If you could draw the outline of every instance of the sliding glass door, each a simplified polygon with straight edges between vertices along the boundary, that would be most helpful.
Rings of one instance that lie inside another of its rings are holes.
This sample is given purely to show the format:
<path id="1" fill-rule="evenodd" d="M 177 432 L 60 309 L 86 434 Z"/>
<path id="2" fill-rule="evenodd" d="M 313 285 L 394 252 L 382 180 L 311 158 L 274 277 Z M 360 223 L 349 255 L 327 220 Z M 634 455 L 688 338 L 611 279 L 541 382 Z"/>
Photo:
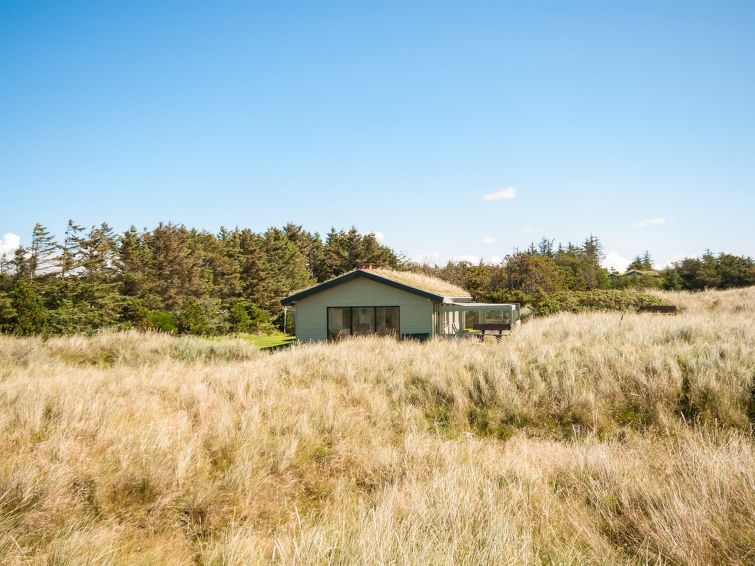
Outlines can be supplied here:
<path id="1" fill-rule="evenodd" d="M 399 307 L 376 307 L 376 333 L 382 335 L 397 335 L 399 330 Z"/>
<path id="2" fill-rule="evenodd" d="M 328 308 L 328 338 L 331 340 L 336 340 L 351 335 L 351 308 Z"/>
<path id="3" fill-rule="evenodd" d="M 361 336 L 374 334 L 385 335 L 399 335 L 399 307 L 327 307 L 327 334 L 329 340 L 337 340 L 347 336 Z"/>

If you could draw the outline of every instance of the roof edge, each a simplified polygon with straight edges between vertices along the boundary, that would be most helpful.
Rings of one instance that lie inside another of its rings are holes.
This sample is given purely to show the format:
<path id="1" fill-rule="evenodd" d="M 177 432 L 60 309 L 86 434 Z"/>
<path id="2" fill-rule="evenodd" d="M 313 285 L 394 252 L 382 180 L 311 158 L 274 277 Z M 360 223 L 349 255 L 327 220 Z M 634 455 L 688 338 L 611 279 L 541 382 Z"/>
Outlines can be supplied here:
<path id="1" fill-rule="evenodd" d="M 297 301 L 360 277 L 365 277 L 373 281 L 383 284 L 439 302 L 444 302 L 447 296 L 429 292 L 370 272 L 369 270 L 356 269 L 332 279 L 290 295 L 281 300 L 282 306 L 288 306 L 293 304 Z"/>

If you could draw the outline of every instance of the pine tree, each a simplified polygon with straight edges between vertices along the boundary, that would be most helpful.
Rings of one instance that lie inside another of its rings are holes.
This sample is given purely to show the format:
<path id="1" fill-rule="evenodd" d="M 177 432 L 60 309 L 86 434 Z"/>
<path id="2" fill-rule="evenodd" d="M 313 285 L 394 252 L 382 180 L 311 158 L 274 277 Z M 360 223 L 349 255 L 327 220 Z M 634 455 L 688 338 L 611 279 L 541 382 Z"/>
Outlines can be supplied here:
<path id="1" fill-rule="evenodd" d="M 378 267 L 386 267 L 395 268 L 399 266 L 400 260 L 393 251 L 379 243 L 374 234 L 361 235 L 356 228 L 352 226 L 351 230 L 338 232 L 333 229 L 328 234 L 324 248 L 326 270 L 324 274 L 328 278 L 340 275 L 354 269 L 361 263 L 371 263 Z"/>
<path id="2" fill-rule="evenodd" d="M 72 275 L 81 264 L 81 253 L 80 244 L 82 240 L 83 227 L 79 226 L 70 218 L 64 236 L 64 243 L 58 246 L 59 253 L 56 259 L 56 265 L 59 277 L 65 280 L 68 277 Z"/>
<path id="3" fill-rule="evenodd" d="M 260 236 L 248 229 L 244 229 L 239 232 L 239 272 L 241 292 L 242 297 L 259 305 L 267 305 L 274 301 L 275 293 L 272 278 L 272 271 L 268 263 L 263 240 Z"/>
<path id="4" fill-rule="evenodd" d="M 86 236 L 77 240 L 80 251 L 80 266 L 82 275 L 77 286 L 77 300 L 82 302 L 89 308 L 86 312 L 87 323 L 94 328 L 115 324 L 118 320 L 123 301 L 118 289 L 117 273 L 119 269 L 115 234 L 106 222 L 98 226 L 92 227 Z"/>
<path id="5" fill-rule="evenodd" d="M 264 234 L 264 246 L 266 262 L 270 269 L 270 295 L 261 300 L 259 304 L 270 312 L 275 313 L 280 312 L 281 308 L 279 302 L 280 298 L 295 290 L 309 286 L 313 281 L 307 268 L 306 258 L 292 242 L 288 239 L 283 231 L 277 228 L 269 228 Z"/>
<path id="6" fill-rule="evenodd" d="M 29 259 L 29 254 L 26 248 L 21 246 L 14 251 L 14 255 L 11 261 L 12 268 L 15 280 L 26 279 L 31 279 L 33 271 Z"/>
<path id="7" fill-rule="evenodd" d="M 47 325 L 49 313 L 45 307 L 42 297 L 37 291 L 34 283 L 25 279 L 22 279 L 17 282 L 11 297 L 11 305 L 15 316 L 13 328 L 15 333 L 23 335 L 30 335 L 44 333 L 47 329 Z"/>
<path id="8" fill-rule="evenodd" d="M 122 292 L 125 296 L 145 298 L 150 292 L 150 275 L 149 271 L 150 265 L 149 251 L 144 241 L 144 236 L 133 225 L 120 237 L 117 247 L 118 259 L 120 268 L 118 275 Z"/>
<path id="9" fill-rule="evenodd" d="M 151 264 L 150 275 L 154 292 L 161 309 L 177 312 L 186 297 L 201 295 L 200 289 L 204 287 L 199 266 L 198 258 L 194 257 L 194 247 L 191 242 L 192 234 L 183 226 L 161 223 L 152 232 L 145 234 L 145 240 L 150 252 Z"/>
<path id="10" fill-rule="evenodd" d="M 644 264 L 643 257 L 637 254 L 633 259 L 628 266 L 626 271 L 635 270 L 640 271 L 644 269 Z"/>
<path id="11" fill-rule="evenodd" d="M 547 257 L 554 257 L 554 240 L 543 237 L 540 241 L 537 246 L 538 250 L 538 254 Z M 559 248 L 561 247 L 559 244 Z"/>
<path id="12" fill-rule="evenodd" d="M 222 228 L 216 237 L 208 233 L 201 233 L 198 237 L 201 248 L 201 255 L 202 267 L 205 271 L 205 276 L 209 278 L 207 293 L 220 299 L 223 305 L 229 306 L 232 300 L 240 295 L 241 285 L 238 263 L 238 237 L 236 232 Z"/>
<path id="13" fill-rule="evenodd" d="M 302 226 L 289 222 L 283 229 L 286 236 L 300 251 L 307 258 L 307 266 L 311 276 L 319 281 L 323 281 L 327 278 L 325 260 L 325 254 L 324 245 L 318 233 L 311 233 L 303 229 Z"/>
<path id="14" fill-rule="evenodd" d="M 53 236 L 42 224 L 36 223 L 32 233 L 32 240 L 29 249 L 29 278 L 33 278 L 42 275 L 49 275 L 54 263 L 52 260 L 58 247 Z"/>
<path id="15" fill-rule="evenodd" d="M 653 267 L 653 262 L 650 254 L 648 250 L 646 250 L 642 258 L 642 263 L 643 269 L 648 270 L 653 270 L 654 266 Z"/>
<path id="16" fill-rule="evenodd" d="M 592 234 L 590 234 L 583 243 L 582 250 L 587 257 L 594 265 L 599 266 L 601 261 L 604 259 L 603 247 L 598 237 Z"/>

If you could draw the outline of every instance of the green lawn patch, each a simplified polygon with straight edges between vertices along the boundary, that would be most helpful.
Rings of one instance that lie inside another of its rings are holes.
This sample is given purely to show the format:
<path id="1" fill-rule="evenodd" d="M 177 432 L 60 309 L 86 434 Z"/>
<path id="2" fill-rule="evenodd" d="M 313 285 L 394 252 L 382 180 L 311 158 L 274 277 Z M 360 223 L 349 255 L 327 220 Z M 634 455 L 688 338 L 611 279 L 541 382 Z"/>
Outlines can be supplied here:
<path id="1" fill-rule="evenodd" d="M 289 345 L 295 341 L 295 336 L 280 333 L 282 334 L 266 335 L 250 335 L 252 334 L 243 335 L 243 338 L 251 343 L 260 349 L 281 347 Z"/>

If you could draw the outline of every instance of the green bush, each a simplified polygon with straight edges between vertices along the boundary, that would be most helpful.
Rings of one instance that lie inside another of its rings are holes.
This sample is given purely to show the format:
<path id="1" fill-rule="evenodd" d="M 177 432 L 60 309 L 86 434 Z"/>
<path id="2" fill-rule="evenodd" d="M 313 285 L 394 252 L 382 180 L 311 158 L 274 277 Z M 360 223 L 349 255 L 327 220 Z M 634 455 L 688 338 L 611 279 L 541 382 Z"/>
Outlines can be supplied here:
<path id="1" fill-rule="evenodd" d="M 32 284 L 26 281 L 19 281 L 13 291 L 11 305 L 13 310 L 15 311 L 14 330 L 17 334 L 26 335 L 30 335 L 47 332 L 49 314 L 45 306 L 41 295 L 37 292 Z"/>
<path id="2" fill-rule="evenodd" d="M 170 312 L 155 310 L 145 310 L 143 316 L 137 325 L 139 328 L 158 331 L 172 334 L 178 332 L 178 325 L 176 319 Z"/>
<path id="3" fill-rule="evenodd" d="M 232 332 L 259 332 L 269 326 L 267 313 L 256 304 L 246 299 L 235 299 L 230 307 L 228 317 L 228 323 Z"/>
<path id="4" fill-rule="evenodd" d="M 214 329 L 213 319 L 215 318 L 214 305 L 199 300 L 194 298 L 188 298 L 184 300 L 178 315 L 178 329 L 183 334 L 190 334 L 205 335 L 213 333 Z"/>
<path id="5" fill-rule="evenodd" d="M 543 296 L 533 304 L 537 315 L 548 315 L 563 311 L 574 312 L 574 313 L 594 310 L 611 311 L 625 311 L 636 310 L 641 306 L 661 304 L 662 300 L 658 297 L 634 290 L 595 290 L 591 291 L 567 291 Z"/>

